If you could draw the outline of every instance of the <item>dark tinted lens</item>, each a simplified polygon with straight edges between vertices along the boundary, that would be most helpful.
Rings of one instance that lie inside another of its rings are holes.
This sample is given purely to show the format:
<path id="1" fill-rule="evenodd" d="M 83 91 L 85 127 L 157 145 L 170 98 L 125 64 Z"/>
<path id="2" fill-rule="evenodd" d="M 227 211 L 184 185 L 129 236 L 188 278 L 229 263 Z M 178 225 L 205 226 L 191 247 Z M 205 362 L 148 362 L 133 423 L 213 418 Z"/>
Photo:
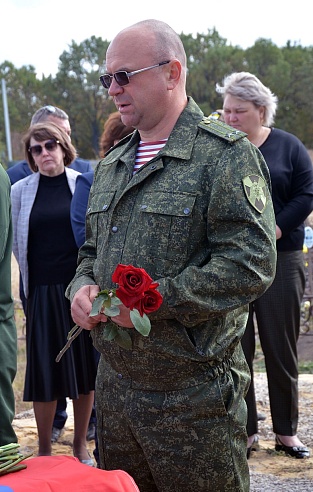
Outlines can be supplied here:
<path id="1" fill-rule="evenodd" d="M 105 88 L 108 89 L 110 87 L 112 78 L 114 78 L 110 75 L 106 74 L 100 77 L 100 81 Z"/>
<path id="2" fill-rule="evenodd" d="M 51 151 L 55 150 L 57 146 L 57 142 L 55 140 L 51 140 L 51 141 L 46 142 L 44 146 L 47 151 Z"/>
<path id="3" fill-rule="evenodd" d="M 129 79 L 127 73 L 128 72 L 123 71 L 119 71 L 114 74 L 114 77 L 119 86 L 123 86 L 128 84 L 129 83 Z"/>
<path id="4" fill-rule="evenodd" d="M 127 85 L 129 83 L 129 79 L 126 71 L 120 71 L 113 74 L 114 75 L 105 74 L 101 76 L 100 75 L 100 80 L 103 86 L 107 89 L 109 89 L 113 78 L 113 76 L 118 84 L 118 85 L 123 86 Z"/>
<path id="5" fill-rule="evenodd" d="M 48 151 L 53 151 L 56 149 L 58 142 L 55 140 L 48 140 L 44 145 L 45 149 Z M 42 150 L 43 147 L 40 145 L 34 145 L 29 148 L 30 153 L 34 156 L 38 156 L 41 154 Z"/>
<path id="6" fill-rule="evenodd" d="M 39 145 L 35 145 L 31 147 L 30 146 L 29 150 L 32 155 L 36 155 L 36 156 L 40 155 L 42 151 L 42 147 Z"/>

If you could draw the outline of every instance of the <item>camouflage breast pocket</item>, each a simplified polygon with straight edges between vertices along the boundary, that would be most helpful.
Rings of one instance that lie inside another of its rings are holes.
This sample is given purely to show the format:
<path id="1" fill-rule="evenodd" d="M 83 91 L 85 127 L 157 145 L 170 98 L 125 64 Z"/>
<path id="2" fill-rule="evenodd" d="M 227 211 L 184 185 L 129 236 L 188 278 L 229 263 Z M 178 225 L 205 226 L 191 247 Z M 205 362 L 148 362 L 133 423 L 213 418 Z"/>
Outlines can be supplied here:
<path id="1" fill-rule="evenodd" d="M 102 239 L 106 233 L 108 225 L 110 213 L 110 210 L 116 191 L 105 192 L 107 191 L 101 192 L 93 194 L 90 198 L 88 205 L 87 214 L 87 228 L 88 224 L 91 229 L 93 237 L 97 238 L 97 243 L 101 239 L 101 244 L 103 243 Z"/>
<path id="2" fill-rule="evenodd" d="M 189 236 L 193 225 L 194 218 L 193 213 L 196 199 L 196 195 L 183 192 L 155 192 L 144 194 L 140 207 L 141 216 L 140 219 L 140 226 L 141 232 L 146 239 L 142 238 L 147 246 L 150 255 L 156 258 L 178 262 L 184 261 L 188 253 Z"/>

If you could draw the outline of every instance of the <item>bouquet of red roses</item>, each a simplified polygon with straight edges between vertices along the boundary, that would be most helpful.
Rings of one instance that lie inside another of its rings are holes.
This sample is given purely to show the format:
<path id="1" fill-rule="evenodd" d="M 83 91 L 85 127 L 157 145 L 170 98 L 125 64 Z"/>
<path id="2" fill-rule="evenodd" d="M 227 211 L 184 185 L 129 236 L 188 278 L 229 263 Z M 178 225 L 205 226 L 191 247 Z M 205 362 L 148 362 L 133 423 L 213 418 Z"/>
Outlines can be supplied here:
<path id="1" fill-rule="evenodd" d="M 119 286 L 115 289 L 107 289 L 100 291 L 94 300 L 92 305 L 92 309 L 89 316 L 95 316 L 102 312 L 109 318 L 116 316 L 120 313 L 119 305 L 123 304 L 130 309 L 130 318 L 136 330 L 143 336 L 148 336 L 151 328 L 151 324 L 147 314 L 156 311 L 162 303 L 162 296 L 157 289 L 158 283 L 154 282 L 144 269 L 135 267 L 131 265 L 118 264 L 112 276 L 112 281 Z M 103 335 L 106 340 L 114 340 L 121 346 L 125 348 L 131 348 L 131 338 L 127 330 L 120 327 L 113 322 L 104 326 L 104 330 Z M 79 334 L 82 330 L 80 326 L 75 325 L 68 335 L 68 340 L 65 346 L 57 356 L 56 361 L 59 361 L 72 342 Z"/>

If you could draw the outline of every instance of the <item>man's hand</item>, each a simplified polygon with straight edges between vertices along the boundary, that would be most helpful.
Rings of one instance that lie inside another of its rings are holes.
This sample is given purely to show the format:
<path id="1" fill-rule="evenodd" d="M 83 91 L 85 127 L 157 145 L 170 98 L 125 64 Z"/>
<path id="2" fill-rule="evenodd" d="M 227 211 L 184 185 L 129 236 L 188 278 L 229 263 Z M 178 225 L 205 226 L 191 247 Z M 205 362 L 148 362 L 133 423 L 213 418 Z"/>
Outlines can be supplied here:
<path id="1" fill-rule="evenodd" d="M 92 329 L 101 322 L 106 322 L 107 318 L 104 314 L 100 314 L 92 317 L 89 316 L 92 308 L 92 304 L 100 289 L 97 285 L 86 285 L 78 290 L 75 295 L 72 302 L 71 307 L 71 313 L 73 321 L 79 326 L 85 329 L 90 330 Z"/>
<path id="2" fill-rule="evenodd" d="M 134 326 L 130 318 L 130 309 L 126 307 L 122 304 L 118 305 L 118 306 L 120 310 L 120 314 L 111 318 L 111 320 L 119 326 L 126 328 L 134 328 Z"/>
<path id="3" fill-rule="evenodd" d="M 280 239 L 282 236 L 282 232 L 278 225 L 276 225 L 276 240 Z"/>

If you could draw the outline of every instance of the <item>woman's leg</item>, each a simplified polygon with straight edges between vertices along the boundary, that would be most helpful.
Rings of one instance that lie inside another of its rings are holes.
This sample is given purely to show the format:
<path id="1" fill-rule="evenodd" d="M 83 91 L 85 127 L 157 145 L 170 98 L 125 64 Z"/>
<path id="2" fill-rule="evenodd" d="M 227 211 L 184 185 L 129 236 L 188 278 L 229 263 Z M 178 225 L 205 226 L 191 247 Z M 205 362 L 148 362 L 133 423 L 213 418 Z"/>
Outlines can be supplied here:
<path id="1" fill-rule="evenodd" d="M 51 444 L 51 437 L 53 421 L 55 413 L 56 407 L 56 401 L 52 401 L 48 402 L 33 402 L 34 410 L 38 433 L 39 445 L 38 456 L 50 456 L 52 447 Z"/>
<path id="2" fill-rule="evenodd" d="M 246 329 L 241 341 L 244 354 L 250 370 L 251 376 L 251 382 L 245 399 L 247 406 L 247 433 L 248 437 L 254 436 L 258 431 L 257 409 L 256 405 L 254 383 L 253 362 L 255 354 L 255 339 L 254 312 L 253 304 L 249 304 L 249 315 L 246 327 Z"/>
<path id="3" fill-rule="evenodd" d="M 302 446 L 301 442 L 297 436 L 298 414 L 298 376 L 297 343 L 299 335 L 300 315 L 300 306 L 305 284 L 302 251 L 297 252 L 278 253 L 277 270 L 273 284 L 258 302 L 257 311 L 258 326 L 261 344 L 265 359 L 267 373 L 273 429 L 285 446 Z"/>
<path id="4" fill-rule="evenodd" d="M 80 394 L 78 399 L 73 399 L 74 421 L 74 429 L 73 452 L 74 456 L 80 460 L 90 460 L 90 456 L 88 452 L 87 445 L 86 436 L 90 417 L 94 400 L 94 391 L 90 391 L 90 393 L 86 395 Z"/>

